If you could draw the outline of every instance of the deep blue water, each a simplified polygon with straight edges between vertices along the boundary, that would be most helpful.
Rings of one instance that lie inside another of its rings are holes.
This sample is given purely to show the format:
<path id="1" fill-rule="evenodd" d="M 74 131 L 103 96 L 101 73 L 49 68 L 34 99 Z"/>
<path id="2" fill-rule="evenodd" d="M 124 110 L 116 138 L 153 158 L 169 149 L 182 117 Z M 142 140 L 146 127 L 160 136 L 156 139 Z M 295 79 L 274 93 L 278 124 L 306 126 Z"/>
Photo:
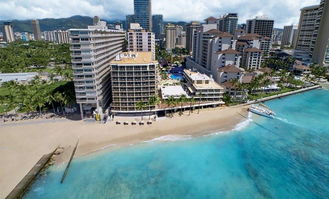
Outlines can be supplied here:
<path id="1" fill-rule="evenodd" d="M 268 102 L 266 104 L 278 114 L 278 119 L 269 119 L 253 116 L 252 120 L 246 128 L 226 133 L 187 140 L 171 142 L 152 142 L 117 150 L 110 152 L 104 152 L 74 160 L 64 183 L 60 185 L 60 180 L 64 167 L 52 167 L 42 176 L 35 183 L 24 199 L 80 198 L 97 199 L 109 198 L 113 199 L 130 198 L 146 199 L 150 198 L 183 199 L 198 198 L 202 199 L 213 198 L 276 198 L 280 199 L 293 198 L 303 199 L 322 198 L 329 198 L 329 91 L 323 90 L 313 91 Z"/>

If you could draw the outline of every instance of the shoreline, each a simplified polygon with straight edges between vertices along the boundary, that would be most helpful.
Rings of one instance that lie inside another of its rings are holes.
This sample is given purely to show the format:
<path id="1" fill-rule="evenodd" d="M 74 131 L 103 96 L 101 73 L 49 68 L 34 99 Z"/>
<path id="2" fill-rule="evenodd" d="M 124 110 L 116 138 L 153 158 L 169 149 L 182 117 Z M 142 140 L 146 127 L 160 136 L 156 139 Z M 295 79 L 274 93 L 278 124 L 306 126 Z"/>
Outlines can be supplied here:
<path id="1" fill-rule="evenodd" d="M 151 125 L 139 126 L 131 126 L 117 125 L 113 122 L 105 124 L 93 123 L 78 121 L 48 122 L 44 123 L 20 125 L 4 125 L 0 126 L 1 130 L 0 137 L 0 187 L 2 187 L 0 194 L 0 198 L 5 198 L 23 178 L 43 155 L 48 153 L 59 146 L 65 148 L 64 152 L 58 156 L 54 156 L 56 164 L 62 164 L 68 161 L 69 157 L 78 138 L 81 140 L 75 157 L 80 157 L 99 152 L 128 146 L 134 144 L 142 144 L 147 141 L 165 136 L 189 136 L 196 137 L 220 131 L 229 131 L 235 128 L 235 126 L 245 120 L 240 114 L 246 115 L 247 111 L 246 105 L 239 107 L 224 107 L 212 109 L 202 109 L 198 115 L 196 110 L 190 116 L 188 111 L 184 112 L 184 116 L 176 116 L 172 118 L 160 118 Z M 136 120 L 141 118 L 135 118 Z"/>
<path id="2" fill-rule="evenodd" d="M 64 147 L 65 150 L 59 155 L 54 156 L 55 164 L 63 164 L 68 161 L 70 155 L 74 147 L 72 147 L 79 137 L 80 143 L 75 158 L 85 157 L 92 154 L 107 152 L 126 147 L 139 144 L 144 144 L 148 142 L 157 142 L 166 137 L 171 141 L 176 141 L 171 139 L 177 136 L 193 139 L 202 136 L 208 136 L 233 131 L 237 129 L 238 125 L 249 120 L 239 114 L 248 115 L 247 107 L 250 103 L 242 104 L 230 107 L 205 109 L 198 114 L 195 112 L 188 116 L 188 111 L 184 112 L 184 116 L 176 116 L 172 118 L 163 118 L 159 119 L 150 126 L 133 126 L 115 125 L 115 121 L 107 124 L 91 123 L 80 121 L 71 121 L 66 119 L 60 120 L 52 120 L 52 122 L 35 122 L 25 124 L 22 122 L 18 122 L 6 125 L 0 125 L 1 130 L 0 137 L 0 154 L 2 158 L 0 162 L 0 186 L 4 188 L 0 193 L 0 198 L 5 198 L 43 155 L 48 153 L 58 146 Z M 320 88 L 321 86 L 311 87 L 261 99 L 261 100 L 266 101 L 288 96 Z M 253 103 L 262 102 L 259 100 Z"/>
<path id="3" fill-rule="evenodd" d="M 265 102 L 268 101 L 273 100 L 284 97 L 288 97 L 288 96 L 297 94 L 301 93 L 318 89 L 320 89 L 323 87 L 320 85 L 316 85 L 314 86 L 313 86 L 296 90 L 284 93 L 283 93 L 276 95 L 263 98 L 246 103 L 243 105 L 249 105 L 261 102 Z"/>

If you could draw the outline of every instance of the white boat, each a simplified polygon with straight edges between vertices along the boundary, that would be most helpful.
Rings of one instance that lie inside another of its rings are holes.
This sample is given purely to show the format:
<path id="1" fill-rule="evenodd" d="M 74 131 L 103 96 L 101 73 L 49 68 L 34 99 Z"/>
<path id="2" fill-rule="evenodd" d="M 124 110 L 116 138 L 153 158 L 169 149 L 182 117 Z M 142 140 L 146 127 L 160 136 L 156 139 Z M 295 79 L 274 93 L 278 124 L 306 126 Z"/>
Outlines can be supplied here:
<path id="1" fill-rule="evenodd" d="M 251 105 L 249 109 L 250 112 L 266 117 L 270 118 L 274 118 L 274 117 L 276 114 L 271 110 L 263 104 L 258 104 L 260 105 Z"/>

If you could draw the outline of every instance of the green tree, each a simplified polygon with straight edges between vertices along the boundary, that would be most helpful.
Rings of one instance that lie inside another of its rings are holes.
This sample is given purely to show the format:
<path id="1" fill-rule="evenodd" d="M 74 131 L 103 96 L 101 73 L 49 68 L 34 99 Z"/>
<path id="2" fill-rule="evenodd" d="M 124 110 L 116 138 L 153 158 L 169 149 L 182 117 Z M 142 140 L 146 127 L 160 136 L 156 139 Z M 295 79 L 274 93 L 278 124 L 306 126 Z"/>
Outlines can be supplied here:
<path id="1" fill-rule="evenodd" d="M 141 101 L 139 102 L 137 102 L 136 105 L 137 110 L 142 110 L 140 111 L 144 110 L 145 106 L 145 103 Z M 143 122 L 143 113 L 141 113 L 141 119 Z"/>
<path id="2" fill-rule="evenodd" d="M 178 98 L 178 102 L 179 102 L 181 107 L 180 110 L 180 115 L 184 114 L 183 113 L 183 106 L 185 102 L 186 104 L 187 100 L 187 99 L 185 95 L 181 95 L 179 99 Z"/>
<path id="3" fill-rule="evenodd" d="M 153 96 L 149 98 L 148 104 L 150 112 L 149 115 L 149 119 L 150 121 L 151 112 L 151 108 L 152 106 L 156 106 L 160 101 L 158 97 L 157 96 Z"/>

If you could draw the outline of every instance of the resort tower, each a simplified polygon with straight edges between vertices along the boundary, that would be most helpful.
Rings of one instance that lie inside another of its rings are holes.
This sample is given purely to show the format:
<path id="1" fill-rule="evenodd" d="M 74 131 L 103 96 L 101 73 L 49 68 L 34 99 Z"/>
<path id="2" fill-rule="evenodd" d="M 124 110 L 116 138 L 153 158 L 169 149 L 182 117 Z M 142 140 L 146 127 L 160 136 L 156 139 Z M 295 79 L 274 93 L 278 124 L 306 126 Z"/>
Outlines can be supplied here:
<path id="1" fill-rule="evenodd" d="M 97 110 L 100 113 L 109 106 L 111 98 L 110 61 L 112 60 L 120 53 L 124 50 L 125 40 L 125 32 L 118 30 L 111 30 L 107 28 L 106 22 L 100 21 L 96 25 L 90 26 L 86 29 L 69 29 L 70 36 L 72 64 L 74 75 L 74 80 L 77 103 L 80 105 L 81 115 L 82 119 L 84 113 L 92 113 L 93 110 Z"/>

